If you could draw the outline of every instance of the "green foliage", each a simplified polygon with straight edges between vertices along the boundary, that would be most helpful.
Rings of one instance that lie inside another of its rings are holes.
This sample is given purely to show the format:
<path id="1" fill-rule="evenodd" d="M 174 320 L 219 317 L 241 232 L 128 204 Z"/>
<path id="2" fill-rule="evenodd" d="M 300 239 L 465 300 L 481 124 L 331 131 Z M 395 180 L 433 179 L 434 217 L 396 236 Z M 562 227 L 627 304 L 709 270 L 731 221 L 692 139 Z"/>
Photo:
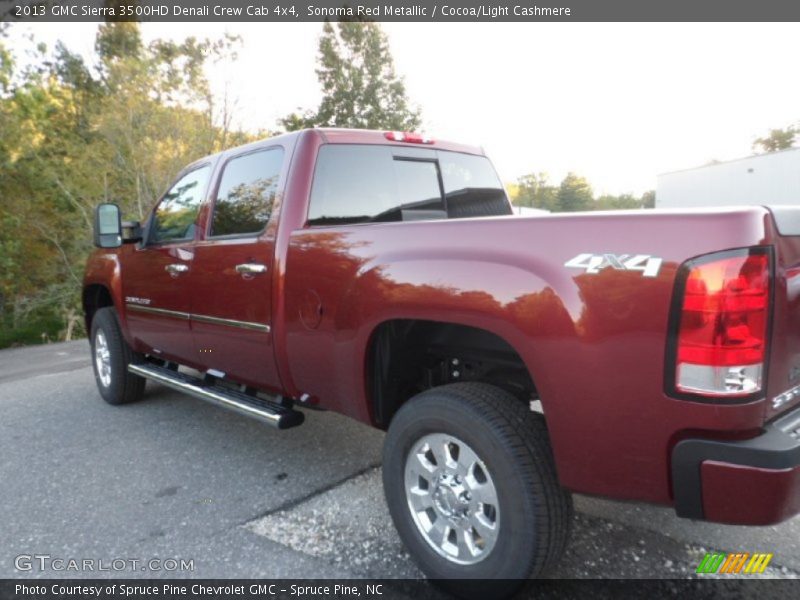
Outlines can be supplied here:
<path id="1" fill-rule="evenodd" d="M 397 76 L 386 36 L 376 22 L 352 22 L 325 23 L 319 45 L 317 74 L 324 96 L 316 111 L 307 110 L 291 114 L 280 120 L 280 124 L 288 131 L 318 126 L 414 131 L 422 124 L 419 111 L 411 107 L 407 98 L 403 79 Z"/>
<path id="2" fill-rule="evenodd" d="M 253 136 L 229 129 L 230 116 L 216 106 L 203 71 L 206 61 L 231 57 L 238 39 L 229 37 L 214 41 L 189 39 L 179 42 L 159 40 L 143 45 L 137 23 L 105 23 L 99 26 L 95 46 L 97 67 L 88 67 L 84 59 L 58 42 L 51 54 L 40 45 L 37 60 L 22 72 L 14 72 L 12 57 L 0 42 L 0 199 L 0 316 L 4 331 L 0 344 L 42 340 L 29 329 L 39 327 L 50 338 L 80 333 L 80 290 L 83 265 L 90 249 L 93 206 L 105 200 L 118 202 L 126 218 L 141 219 L 180 168 L 195 158 L 252 140 Z M 54 330 L 53 319 L 62 325 Z"/>
<path id="3" fill-rule="evenodd" d="M 536 174 L 532 173 L 519 178 L 517 184 L 518 188 L 516 196 L 516 205 L 520 206 L 543 209 L 554 211 L 558 211 L 557 188 L 548 184 L 548 176 L 545 172 Z"/>
<path id="4" fill-rule="evenodd" d="M 607 194 L 598 197 L 595 201 L 594 208 L 597 210 L 616 210 L 635 209 L 642 208 L 642 200 L 631 194 L 623 194 L 618 196 L 608 195 Z"/>
<path id="5" fill-rule="evenodd" d="M 64 325 L 59 315 L 49 310 L 45 314 L 28 316 L 25 321 L 17 326 L 13 326 L 12 319 L 5 317 L 0 319 L 0 348 L 14 346 L 36 344 L 57 340 Z"/>
<path id="6" fill-rule="evenodd" d="M 99 27 L 95 41 L 95 53 L 105 66 L 116 60 L 133 59 L 139 58 L 143 48 L 139 27 L 136 23 L 118 22 L 120 23 L 105 23 Z"/>
<path id="7" fill-rule="evenodd" d="M 0 95 L 4 94 L 8 89 L 10 85 L 14 70 L 14 64 L 12 56 L 3 43 L 0 40 Z M 5 29 L 1 23 L 0 26 L 0 38 L 1 38 Z"/>
<path id="8" fill-rule="evenodd" d="M 550 185 L 547 173 L 532 173 L 521 177 L 511 187 L 511 200 L 517 206 L 545 209 L 554 212 L 566 212 L 600 210 L 616 210 L 650 208 L 655 208 L 655 191 L 647 191 L 640 198 L 630 194 L 613 195 L 605 194 L 594 199 L 591 187 L 585 178 L 569 173 L 558 186 Z"/>
<path id="9" fill-rule="evenodd" d="M 756 139 L 753 145 L 753 150 L 757 152 L 773 152 L 788 149 L 793 147 L 800 136 L 800 129 L 796 126 L 789 126 L 782 129 L 771 129 L 767 135 Z"/>
<path id="10" fill-rule="evenodd" d="M 560 211 L 569 212 L 588 210 L 592 207 L 593 196 L 593 192 L 591 187 L 586 179 L 570 172 L 562 181 L 557 194 L 557 206 Z"/>

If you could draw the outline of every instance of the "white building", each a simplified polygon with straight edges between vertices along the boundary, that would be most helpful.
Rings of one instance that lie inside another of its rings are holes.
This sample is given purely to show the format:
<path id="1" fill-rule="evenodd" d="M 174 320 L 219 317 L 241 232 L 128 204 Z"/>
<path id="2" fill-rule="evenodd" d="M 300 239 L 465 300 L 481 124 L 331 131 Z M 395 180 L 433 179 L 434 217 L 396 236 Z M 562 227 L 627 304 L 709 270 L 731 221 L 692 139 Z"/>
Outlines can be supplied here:
<path id="1" fill-rule="evenodd" d="M 800 147 L 787 150 L 765 154 L 684 170 L 662 174 L 657 177 L 656 208 L 684 208 L 706 206 L 752 205 L 800 205 Z"/>

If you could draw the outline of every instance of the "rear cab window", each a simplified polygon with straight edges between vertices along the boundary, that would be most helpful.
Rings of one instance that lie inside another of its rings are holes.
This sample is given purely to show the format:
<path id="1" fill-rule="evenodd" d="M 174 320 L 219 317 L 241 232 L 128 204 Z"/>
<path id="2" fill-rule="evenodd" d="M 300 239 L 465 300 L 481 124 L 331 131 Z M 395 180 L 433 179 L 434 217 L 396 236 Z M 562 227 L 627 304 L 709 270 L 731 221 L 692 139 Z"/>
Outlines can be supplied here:
<path id="1" fill-rule="evenodd" d="M 503 215 L 511 215 L 511 209 L 504 189 L 489 160 L 483 156 L 429 149 L 374 145 L 329 144 L 321 147 L 318 154 L 309 207 L 308 224 L 314 226 L 377 222 L 406 221 Z"/>

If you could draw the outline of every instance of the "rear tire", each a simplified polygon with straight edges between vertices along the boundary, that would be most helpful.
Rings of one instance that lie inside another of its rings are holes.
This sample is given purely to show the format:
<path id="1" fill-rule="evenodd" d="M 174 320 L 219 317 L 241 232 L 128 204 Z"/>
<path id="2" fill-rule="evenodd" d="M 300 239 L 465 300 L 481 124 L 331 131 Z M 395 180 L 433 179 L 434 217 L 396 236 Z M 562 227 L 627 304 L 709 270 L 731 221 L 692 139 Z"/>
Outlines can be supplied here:
<path id="1" fill-rule="evenodd" d="M 142 362 L 142 355 L 133 351 L 123 337 L 115 309 L 111 307 L 104 307 L 96 312 L 92 321 L 91 334 L 91 348 L 95 378 L 100 394 L 108 404 L 119 405 L 138 401 L 142 398 L 145 386 L 145 379 L 128 371 L 128 364 Z"/>
<path id="2" fill-rule="evenodd" d="M 399 535 L 422 571 L 447 591 L 466 598 L 499 597 L 513 594 L 529 578 L 538 576 L 558 562 L 566 546 L 573 515 L 572 497 L 559 483 L 543 416 L 531 412 L 527 405 L 503 390 L 483 383 L 459 383 L 427 390 L 405 403 L 393 418 L 385 441 L 383 459 L 383 481 L 386 500 Z"/>

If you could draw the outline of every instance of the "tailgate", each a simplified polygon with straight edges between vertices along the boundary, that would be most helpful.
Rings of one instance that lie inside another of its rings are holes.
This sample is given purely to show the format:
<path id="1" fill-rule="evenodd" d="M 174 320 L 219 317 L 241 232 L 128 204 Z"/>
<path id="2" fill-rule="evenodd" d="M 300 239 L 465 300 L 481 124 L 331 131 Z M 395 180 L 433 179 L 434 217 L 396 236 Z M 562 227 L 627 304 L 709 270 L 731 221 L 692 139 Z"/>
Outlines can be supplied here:
<path id="1" fill-rule="evenodd" d="M 769 419 L 795 406 L 800 405 L 800 206 L 768 207 L 772 214 L 776 225 L 773 236 L 775 248 L 775 270 L 774 305 L 767 389 L 768 401 L 766 418 Z"/>

